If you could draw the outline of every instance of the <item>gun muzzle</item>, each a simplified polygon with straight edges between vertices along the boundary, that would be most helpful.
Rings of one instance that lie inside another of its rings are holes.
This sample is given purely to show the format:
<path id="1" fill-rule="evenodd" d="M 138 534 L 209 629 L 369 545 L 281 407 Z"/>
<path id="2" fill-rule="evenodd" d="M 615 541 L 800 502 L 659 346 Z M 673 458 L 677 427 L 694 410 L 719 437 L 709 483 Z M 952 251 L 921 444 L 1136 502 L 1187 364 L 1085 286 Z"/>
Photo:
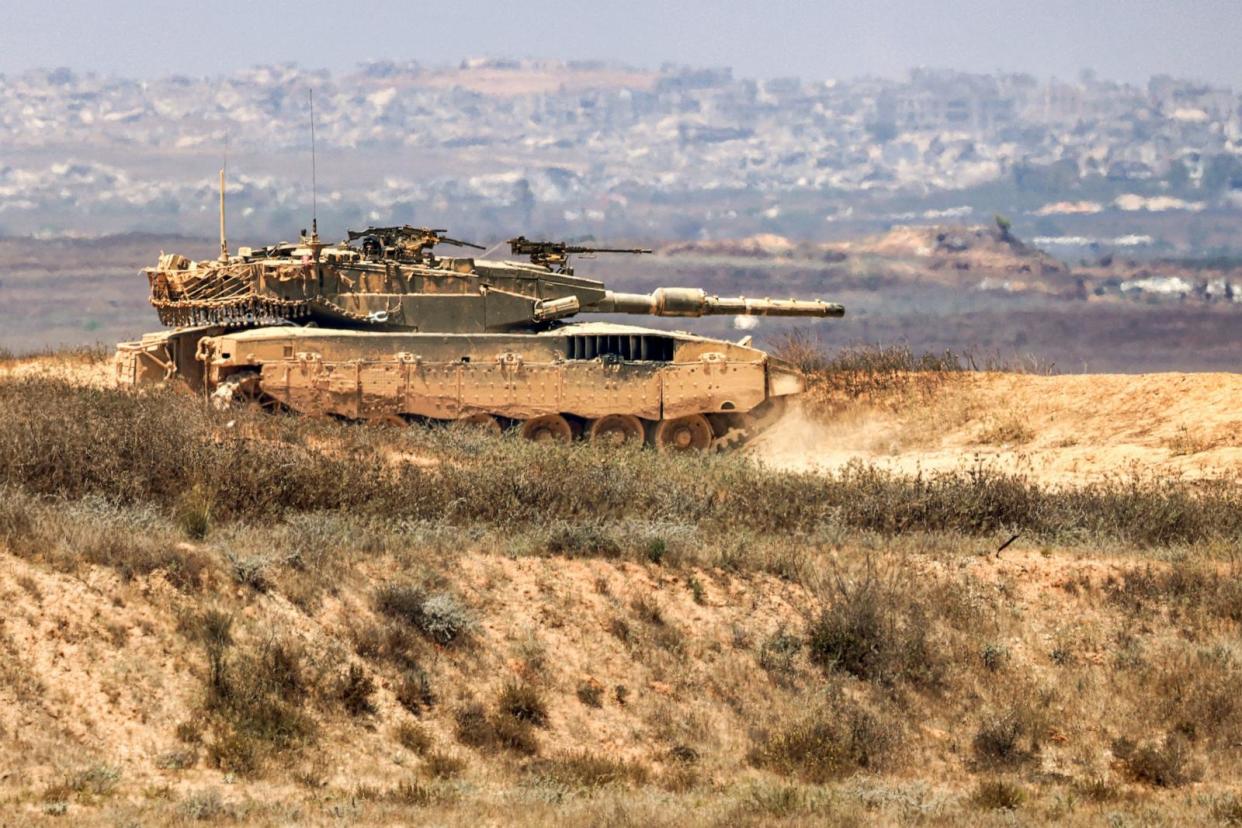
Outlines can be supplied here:
<path id="1" fill-rule="evenodd" d="M 634 294 L 606 291 L 604 299 L 586 309 L 593 312 L 610 313 L 643 314 L 670 317 L 699 317 L 709 315 L 755 315 L 797 317 L 840 317 L 844 315 L 843 305 L 816 300 L 780 300 L 709 296 L 703 290 L 694 288 L 660 288 L 649 294 Z"/>

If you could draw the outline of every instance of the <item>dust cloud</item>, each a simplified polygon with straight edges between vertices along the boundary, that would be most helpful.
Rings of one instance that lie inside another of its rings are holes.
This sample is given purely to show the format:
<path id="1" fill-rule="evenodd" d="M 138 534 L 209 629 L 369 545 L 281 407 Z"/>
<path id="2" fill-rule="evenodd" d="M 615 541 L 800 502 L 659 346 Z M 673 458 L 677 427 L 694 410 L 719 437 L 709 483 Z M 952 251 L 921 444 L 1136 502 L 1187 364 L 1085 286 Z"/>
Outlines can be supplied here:
<path id="1" fill-rule="evenodd" d="M 863 408 L 853 409 L 827 420 L 817 418 L 808 413 L 800 404 L 794 403 L 775 424 L 758 436 L 746 449 L 749 456 L 769 468 L 792 471 L 828 471 L 854 461 L 870 462 L 896 449 L 895 424 L 881 412 Z"/>

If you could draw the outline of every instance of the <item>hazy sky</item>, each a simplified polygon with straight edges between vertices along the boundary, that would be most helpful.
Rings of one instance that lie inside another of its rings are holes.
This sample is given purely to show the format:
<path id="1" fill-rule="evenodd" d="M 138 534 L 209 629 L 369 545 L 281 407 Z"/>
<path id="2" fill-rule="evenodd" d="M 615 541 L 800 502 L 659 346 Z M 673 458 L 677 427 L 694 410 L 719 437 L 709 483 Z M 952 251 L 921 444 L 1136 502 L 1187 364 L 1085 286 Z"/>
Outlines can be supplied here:
<path id="1" fill-rule="evenodd" d="M 1089 66 L 1102 77 L 1141 82 L 1155 72 L 1184 75 L 1242 88 L 1242 1 L 1230 0 L 894 0 L 883 2 L 692 0 L 635 0 L 613 3 L 554 0 L 440 0 L 434 3 L 343 0 L 151 2 L 109 0 L 1 0 L 0 73 L 57 65 L 137 77 L 214 74 L 260 63 L 295 61 L 305 66 L 347 69 L 366 59 L 415 59 L 428 64 L 454 63 L 466 55 L 613 59 L 651 68 L 665 62 L 734 67 L 738 76 L 828 78 L 872 74 L 897 76 L 913 65 L 978 71 L 1013 70 L 1070 78 Z"/>

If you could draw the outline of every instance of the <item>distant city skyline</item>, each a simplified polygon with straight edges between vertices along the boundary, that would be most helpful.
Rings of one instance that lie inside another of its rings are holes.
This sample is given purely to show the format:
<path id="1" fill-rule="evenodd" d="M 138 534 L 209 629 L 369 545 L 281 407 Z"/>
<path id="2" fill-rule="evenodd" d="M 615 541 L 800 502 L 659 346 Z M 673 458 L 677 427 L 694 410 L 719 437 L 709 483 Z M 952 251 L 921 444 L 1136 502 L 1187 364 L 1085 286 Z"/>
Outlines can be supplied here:
<path id="1" fill-rule="evenodd" d="M 1088 4 L 1063 0 L 1005 4 L 975 0 L 898 0 L 876 5 L 798 0 L 765 3 L 688 0 L 675 4 L 643 0 L 598 7 L 556 0 L 501 3 L 496 0 L 460 0 L 452 4 L 312 1 L 257 4 L 242 2 L 136 4 L 107 0 L 67 0 L 57 3 L 8 0 L 0 51 L 0 73 L 17 74 L 30 69 L 61 67 L 137 78 L 224 74 L 253 65 L 288 62 L 340 72 L 373 60 L 416 61 L 429 65 L 449 65 L 473 56 L 613 61 L 653 69 L 664 63 L 730 67 L 742 77 L 844 78 L 870 74 L 895 78 L 918 66 L 977 72 L 1019 72 L 1070 79 L 1089 69 L 1102 78 L 1142 85 L 1153 75 L 1169 74 L 1242 89 L 1242 62 L 1236 60 L 1237 43 L 1242 42 L 1242 16 L 1233 0 L 1101 0 Z"/>

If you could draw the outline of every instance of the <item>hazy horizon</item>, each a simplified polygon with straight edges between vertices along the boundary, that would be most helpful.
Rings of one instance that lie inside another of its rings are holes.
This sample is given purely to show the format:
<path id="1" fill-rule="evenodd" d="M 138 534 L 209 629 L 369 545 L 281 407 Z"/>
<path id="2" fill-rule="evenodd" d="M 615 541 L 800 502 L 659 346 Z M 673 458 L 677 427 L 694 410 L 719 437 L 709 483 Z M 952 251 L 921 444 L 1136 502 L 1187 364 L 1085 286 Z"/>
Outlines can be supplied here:
<path id="1" fill-rule="evenodd" d="M 341 5 L 323 0 L 256 6 L 234 0 L 222 0 L 214 5 L 168 4 L 154 10 L 111 1 L 70 0 L 56 5 L 10 0 L 0 73 L 17 74 L 31 69 L 65 67 L 73 70 L 147 79 L 176 74 L 211 76 L 263 64 L 294 62 L 309 69 L 348 70 L 371 60 L 415 60 L 428 65 L 452 65 L 469 56 L 611 61 L 652 69 L 664 63 L 731 67 L 739 76 L 820 79 L 873 75 L 897 78 L 920 66 L 977 72 L 1022 72 L 1041 77 L 1072 78 L 1089 69 L 1101 78 L 1142 85 L 1153 75 L 1168 74 L 1242 88 L 1242 65 L 1232 58 L 1242 33 L 1242 19 L 1228 0 L 1175 3 L 1162 0 L 1103 0 L 1088 8 L 1063 0 L 1007 6 L 973 0 L 947 0 L 932 9 L 917 0 L 897 0 L 880 9 L 831 2 L 741 3 L 719 4 L 690 0 L 672 8 L 650 0 L 592 10 L 560 0 L 533 0 L 512 6 L 489 0 L 464 0 L 453 7 L 385 2 L 355 3 L 344 14 Z"/>

